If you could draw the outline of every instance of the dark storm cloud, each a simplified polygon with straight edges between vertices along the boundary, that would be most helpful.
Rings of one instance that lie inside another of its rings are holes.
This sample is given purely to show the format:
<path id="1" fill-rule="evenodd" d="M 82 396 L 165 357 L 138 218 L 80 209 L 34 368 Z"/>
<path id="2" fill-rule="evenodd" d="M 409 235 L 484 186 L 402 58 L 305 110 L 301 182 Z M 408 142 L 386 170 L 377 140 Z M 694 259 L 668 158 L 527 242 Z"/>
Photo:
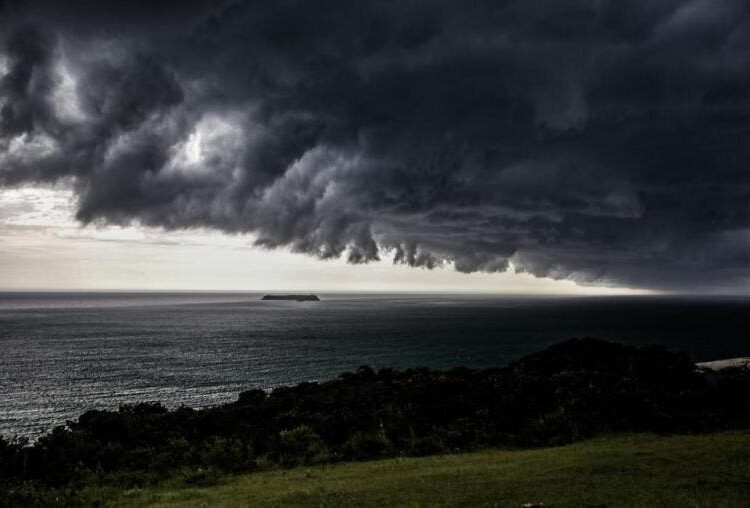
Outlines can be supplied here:
<path id="1" fill-rule="evenodd" d="M 741 0 L 643 1 L 562 1 L 480 2 L 334 1 L 122 3 L 86 2 L 76 3 L 7 2 L 2 6 L 0 77 L 0 183 L 11 185 L 64 180 L 77 189 L 79 219 L 178 228 L 203 227 L 255 234 L 261 246 L 283 246 L 324 258 L 343 255 L 356 264 L 387 256 L 414 266 L 432 267 L 450 263 L 464 272 L 515 270 L 587 283 L 613 283 L 652 288 L 748 288 L 750 258 L 750 5 Z"/>

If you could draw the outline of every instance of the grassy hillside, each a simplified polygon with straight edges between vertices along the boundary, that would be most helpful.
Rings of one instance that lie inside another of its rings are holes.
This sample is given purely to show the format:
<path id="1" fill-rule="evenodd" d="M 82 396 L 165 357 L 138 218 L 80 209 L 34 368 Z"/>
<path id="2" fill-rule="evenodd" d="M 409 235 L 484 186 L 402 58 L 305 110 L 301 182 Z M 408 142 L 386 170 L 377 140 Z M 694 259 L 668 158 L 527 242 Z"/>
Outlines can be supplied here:
<path id="1" fill-rule="evenodd" d="M 640 447 L 617 441 L 556 450 L 545 457 L 539 448 L 584 441 L 599 436 L 638 434 L 700 434 L 750 428 L 750 370 L 730 368 L 719 373 L 702 373 L 687 355 L 655 347 L 636 348 L 590 339 L 577 339 L 561 343 L 500 368 L 480 370 L 461 368 L 444 371 L 416 368 L 401 372 L 363 367 L 327 381 L 276 388 L 269 393 L 258 389 L 242 392 L 235 402 L 199 410 L 184 407 L 169 409 L 155 402 L 123 406 L 116 411 L 91 410 L 33 442 L 0 438 L 0 506 L 88 506 L 128 489 L 146 489 L 167 483 L 209 486 L 217 479 L 250 473 L 254 475 L 210 492 L 234 502 L 283 504 L 297 500 L 326 505 L 360 499 L 371 504 L 403 504 L 414 500 L 394 498 L 413 491 L 431 504 L 481 496 L 488 503 L 513 495 L 512 503 L 526 503 L 544 495 L 559 505 L 562 499 L 576 500 L 584 494 L 634 499 L 639 483 L 660 481 L 675 491 L 664 495 L 676 500 L 691 480 L 727 466 L 730 474 L 748 470 L 735 464 L 733 445 L 723 454 L 707 445 L 708 458 L 693 456 L 691 465 L 682 464 L 680 444 L 663 451 L 664 456 L 633 455 Z M 742 482 L 714 492 L 720 475 L 700 490 L 707 496 L 737 496 Z M 473 455 L 456 455 L 461 451 L 514 448 L 538 451 Z M 330 464 L 400 457 L 401 462 L 383 462 L 335 467 Z M 324 467 L 334 469 L 313 469 L 311 474 L 271 472 L 294 467 Z M 611 489 L 629 477 L 629 470 L 640 475 L 621 491 Z M 445 456 L 436 462 L 403 460 L 403 457 Z M 669 482 L 670 467 L 687 475 L 675 484 Z M 608 478 L 612 481 L 586 486 L 587 478 Z M 186 492 L 187 499 L 201 500 L 198 492 Z M 552 479 L 538 487 L 538 478 Z M 690 447 L 684 453 L 698 453 Z"/>
<path id="2" fill-rule="evenodd" d="M 551 506 L 750 506 L 750 431 L 701 435 L 663 437 L 640 435 L 600 438 L 562 447 L 517 451 L 494 451 L 415 458 L 403 458 L 262 472 L 228 478 L 216 486 L 200 488 L 181 488 L 174 484 L 152 489 L 129 491 L 112 502 L 114 506 L 417 506 L 455 505 L 520 506 L 525 503 L 541 503 Z"/>

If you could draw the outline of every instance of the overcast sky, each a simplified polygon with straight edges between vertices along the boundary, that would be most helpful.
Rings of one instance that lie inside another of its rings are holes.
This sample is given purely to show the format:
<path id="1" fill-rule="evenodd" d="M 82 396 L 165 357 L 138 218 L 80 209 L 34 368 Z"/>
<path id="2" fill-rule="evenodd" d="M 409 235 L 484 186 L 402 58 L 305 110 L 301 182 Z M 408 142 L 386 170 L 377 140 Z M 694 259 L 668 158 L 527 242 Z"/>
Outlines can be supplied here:
<path id="1" fill-rule="evenodd" d="M 253 235 L 231 235 L 206 229 L 174 232 L 136 226 L 83 226 L 74 219 L 75 200 L 70 190 L 25 188 L 0 191 L 0 272 L 1 290 L 128 290 L 345 291 L 458 292 L 485 293 L 588 295 L 637 294 L 644 293 L 618 287 L 580 286 L 571 281 L 535 277 L 529 274 L 475 272 L 471 274 L 458 273 L 450 266 L 432 269 L 410 267 L 387 260 L 352 266 L 343 259 L 321 260 L 302 254 L 291 254 L 288 249 L 269 250 L 253 245 Z"/>
<path id="2" fill-rule="evenodd" d="M 452 290 L 527 292 L 604 292 L 623 287 L 657 291 L 748 293 L 750 284 L 750 4 L 742 0 L 397 1 L 11 2 L 0 0 L 0 288 L 132 288 Z"/>

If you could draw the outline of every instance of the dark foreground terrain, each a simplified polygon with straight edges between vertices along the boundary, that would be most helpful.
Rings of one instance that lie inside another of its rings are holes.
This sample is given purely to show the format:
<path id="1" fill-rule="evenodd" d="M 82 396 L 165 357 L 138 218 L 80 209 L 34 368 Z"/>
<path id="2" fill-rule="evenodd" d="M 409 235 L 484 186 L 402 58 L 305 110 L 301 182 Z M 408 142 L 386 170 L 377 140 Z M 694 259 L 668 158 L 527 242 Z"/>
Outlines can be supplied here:
<path id="1" fill-rule="evenodd" d="M 456 369 L 444 372 L 419 368 L 400 372 L 362 368 L 329 381 L 279 388 L 270 393 L 259 390 L 243 392 L 236 402 L 203 410 L 184 408 L 168 410 L 156 403 L 123 406 L 117 411 L 89 411 L 31 444 L 16 440 L 0 440 L 0 503 L 11 505 L 93 503 L 92 493 L 117 492 L 169 482 L 195 486 L 212 485 L 231 475 L 258 470 L 393 457 L 422 456 L 495 448 L 531 448 L 561 445 L 603 435 L 627 433 L 692 434 L 750 427 L 750 376 L 746 369 L 726 369 L 718 373 L 700 371 L 688 356 L 657 347 L 637 348 L 590 339 L 567 341 L 501 368 L 482 370 Z M 611 463 L 602 462 L 601 467 L 617 473 L 619 469 L 614 456 Z M 737 471 L 747 486 L 747 468 Z"/>
<path id="2" fill-rule="evenodd" d="M 477 452 L 414 458 L 395 458 L 364 462 L 322 465 L 227 476 L 213 486 L 188 486 L 176 481 L 153 487 L 112 493 L 107 504 L 114 506 L 226 507 L 247 506 L 262 507 L 447 506 L 521 507 L 528 503 L 552 507 L 596 507 L 750 506 L 750 432 L 727 432 L 695 435 L 658 436 L 641 434 L 598 438 L 560 447 L 523 450 L 486 450 Z M 94 499 L 107 497 L 105 492 L 93 490 L 88 494 Z"/>

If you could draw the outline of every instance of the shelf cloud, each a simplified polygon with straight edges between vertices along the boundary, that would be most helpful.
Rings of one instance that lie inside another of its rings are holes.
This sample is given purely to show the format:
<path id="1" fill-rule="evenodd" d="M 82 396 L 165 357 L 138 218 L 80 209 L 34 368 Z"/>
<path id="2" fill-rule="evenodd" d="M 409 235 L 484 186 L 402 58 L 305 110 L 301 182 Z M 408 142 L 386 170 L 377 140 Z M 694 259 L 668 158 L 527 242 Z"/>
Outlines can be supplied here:
<path id="1" fill-rule="evenodd" d="M 432 1 L 281 1 L 267 2 L 0 2 L 0 186 L 60 183 L 75 189 L 77 218 L 84 223 L 140 224 L 168 229 L 211 228 L 231 233 L 252 233 L 259 245 L 363 263 L 388 256 L 400 263 L 429 268 L 450 263 L 462 272 L 515 270 L 588 284 L 617 284 L 651 289 L 748 288 L 750 267 L 750 4 L 742 0 Z"/>

